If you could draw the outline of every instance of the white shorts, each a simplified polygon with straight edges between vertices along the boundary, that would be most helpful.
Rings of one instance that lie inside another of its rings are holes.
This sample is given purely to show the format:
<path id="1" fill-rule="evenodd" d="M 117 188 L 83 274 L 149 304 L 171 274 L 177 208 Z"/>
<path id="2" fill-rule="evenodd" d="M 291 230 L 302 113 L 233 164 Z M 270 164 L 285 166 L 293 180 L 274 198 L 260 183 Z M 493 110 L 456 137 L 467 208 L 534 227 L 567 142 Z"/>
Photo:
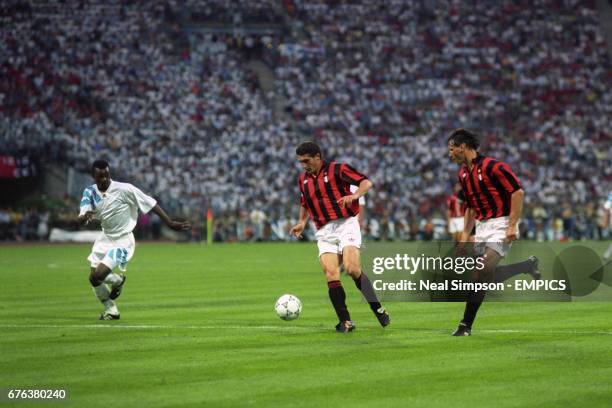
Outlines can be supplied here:
<path id="1" fill-rule="evenodd" d="M 476 254 L 483 254 L 487 246 L 497 252 L 502 257 L 506 256 L 512 246 L 512 242 L 506 242 L 506 233 L 509 223 L 509 216 L 480 221 L 476 220 L 475 249 Z"/>
<path id="2" fill-rule="evenodd" d="M 359 223 L 356 216 L 347 218 L 331 221 L 326 224 L 316 232 L 317 243 L 319 251 L 319 257 L 325 253 L 329 253 L 342 254 L 344 247 L 349 246 L 353 246 L 360 248 L 362 240 Z"/>
<path id="3" fill-rule="evenodd" d="M 449 232 L 452 234 L 460 232 L 462 232 L 464 227 L 464 218 L 462 217 L 453 217 L 450 219 L 449 228 Z"/>
<path id="4" fill-rule="evenodd" d="M 117 267 L 122 271 L 126 270 L 127 263 L 133 256 L 135 249 L 135 241 L 133 233 L 127 234 L 115 239 L 108 237 L 103 233 L 95 240 L 91 253 L 88 258 L 93 269 L 102 263 L 112 270 Z"/>

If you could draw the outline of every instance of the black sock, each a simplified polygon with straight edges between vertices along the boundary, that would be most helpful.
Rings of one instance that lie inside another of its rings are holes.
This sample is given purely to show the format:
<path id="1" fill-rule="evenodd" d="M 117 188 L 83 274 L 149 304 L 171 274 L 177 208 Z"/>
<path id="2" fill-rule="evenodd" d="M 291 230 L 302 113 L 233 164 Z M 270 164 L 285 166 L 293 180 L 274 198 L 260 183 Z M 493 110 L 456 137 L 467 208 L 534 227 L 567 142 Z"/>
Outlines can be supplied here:
<path id="1" fill-rule="evenodd" d="M 508 265 L 497 266 L 495 270 L 495 282 L 503 282 L 512 277 L 519 274 L 526 273 L 531 273 L 533 269 L 533 263 L 529 260 L 521 262 Z"/>
<path id="2" fill-rule="evenodd" d="M 381 303 L 379 302 L 374 289 L 371 282 L 365 273 L 361 273 L 358 279 L 353 279 L 356 286 L 361 292 L 366 300 L 369 304 L 371 309 L 375 312 L 382 307 Z"/>
<path id="3" fill-rule="evenodd" d="M 468 295 L 468 299 L 465 307 L 464 316 L 461 322 L 465 324 L 467 327 L 471 328 L 474 321 L 477 313 L 484 299 L 487 291 L 470 291 Z"/>
<path id="4" fill-rule="evenodd" d="M 347 307 L 345 303 L 346 295 L 344 290 L 340 281 L 329 281 L 328 284 L 328 291 L 330 299 L 338 317 L 340 321 L 345 321 L 350 320 L 350 315 L 348 311 Z"/>

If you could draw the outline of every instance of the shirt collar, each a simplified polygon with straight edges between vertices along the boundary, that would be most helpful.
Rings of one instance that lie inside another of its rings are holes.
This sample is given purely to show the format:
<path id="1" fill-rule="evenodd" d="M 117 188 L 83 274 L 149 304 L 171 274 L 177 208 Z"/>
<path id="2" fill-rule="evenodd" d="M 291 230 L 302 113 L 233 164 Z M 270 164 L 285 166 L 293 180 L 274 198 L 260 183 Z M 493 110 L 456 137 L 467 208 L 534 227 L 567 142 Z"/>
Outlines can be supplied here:
<path id="1" fill-rule="evenodd" d="M 479 153 L 478 153 L 476 157 L 472 160 L 472 164 L 479 164 L 484 160 L 485 156 Z"/>
<path id="2" fill-rule="evenodd" d="M 97 184 L 94 184 L 96 191 L 100 194 L 105 194 L 110 192 L 113 187 L 114 184 L 112 179 L 110 179 L 110 182 L 108 187 L 105 191 L 101 191 L 98 187 Z"/>
<path id="3" fill-rule="evenodd" d="M 307 173 L 307 176 L 312 176 L 310 177 L 317 178 L 328 166 L 328 162 L 326 161 L 322 161 L 322 164 L 318 172 L 314 175 Z"/>
<path id="4" fill-rule="evenodd" d="M 328 162 L 326 161 L 322 161 L 322 165 L 317 174 L 317 176 L 326 169 L 327 169 L 328 165 Z"/>

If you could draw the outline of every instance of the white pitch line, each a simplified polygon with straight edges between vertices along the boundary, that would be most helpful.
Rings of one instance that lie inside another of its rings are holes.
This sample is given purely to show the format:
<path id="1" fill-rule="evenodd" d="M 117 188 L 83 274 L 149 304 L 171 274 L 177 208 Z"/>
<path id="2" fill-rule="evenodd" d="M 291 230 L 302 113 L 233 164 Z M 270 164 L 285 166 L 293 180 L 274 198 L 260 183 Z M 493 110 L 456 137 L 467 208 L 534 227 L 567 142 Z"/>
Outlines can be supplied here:
<path id="1" fill-rule="evenodd" d="M 12 328 L 16 329 L 41 328 L 74 329 L 112 329 L 135 330 L 168 329 L 209 330 L 251 330 L 274 331 L 288 331 L 292 330 L 303 331 L 317 331 L 330 332 L 329 328 L 323 327 L 293 326 L 277 326 L 261 325 L 257 326 L 239 325 L 191 325 L 187 326 L 173 325 L 124 325 L 111 323 L 109 324 L 85 324 L 81 325 L 69 324 L 65 325 L 57 324 L 0 324 L 0 328 Z M 579 335 L 612 335 L 611 331 L 601 331 L 545 330 L 541 331 L 535 330 L 495 329 L 479 329 L 475 333 L 516 334 L 568 335 L 576 334 Z M 402 329 L 392 329 L 388 328 L 384 330 L 396 332 L 403 331 L 407 334 L 412 332 L 437 333 L 446 333 L 448 330 L 440 329 L 421 329 L 411 330 L 410 328 Z"/>
<path id="2" fill-rule="evenodd" d="M 327 330 L 324 328 L 297 326 L 288 326 L 284 327 L 280 326 L 256 326 L 218 325 L 204 325 L 198 326 L 192 325 L 188 326 L 172 325 L 140 325 L 104 324 L 67 325 L 43 324 L 0 324 L 0 328 L 55 328 L 62 329 L 66 328 L 87 329 L 133 329 L 137 330 L 142 329 L 178 329 L 201 330 L 218 330 L 222 329 L 239 330 L 275 330 L 279 331 L 292 330 Z"/>

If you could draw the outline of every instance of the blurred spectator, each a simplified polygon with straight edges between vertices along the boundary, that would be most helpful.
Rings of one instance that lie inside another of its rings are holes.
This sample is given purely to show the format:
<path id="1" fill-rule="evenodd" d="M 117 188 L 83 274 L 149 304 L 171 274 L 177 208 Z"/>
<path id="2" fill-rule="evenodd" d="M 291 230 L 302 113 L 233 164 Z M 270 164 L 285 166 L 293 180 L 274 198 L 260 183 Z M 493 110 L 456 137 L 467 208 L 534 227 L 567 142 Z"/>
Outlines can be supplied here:
<path id="1" fill-rule="evenodd" d="M 286 239 L 287 219 L 296 219 L 299 199 L 294 147 L 301 139 L 314 139 L 323 146 L 325 158 L 349 162 L 367 174 L 376 184 L 367 201 L 370 239 L 413 239 L 438 236 L 437 216 L 456 178 L 457 167 L 446 159 L 446 137 L 454 127 L 469 127 L 481 133 L 483 153 L 505 160 L 516 170 L 526 192 L 527 235 L 537 239 L 593 238 L 599 236 L 595 210 L 587 206 L 612 189 L 612 98 L 609 57 L 592 1 L 478 2 L 392 0 L 388 2 L 302 0 L 249 2 L 140 0 L 105 4 L 92 0 L 62 3 L 46 1 L 9 3 L 0 15 L 0 145 L 8 149 L 44 148 L 49 158 L 86 169 L 93 157 L 110 157 L 114 174 L 156 193 L 173 211 L 196 217 L 209 207 L 215 211 L 215 240 Z M 232 34 L 204 34 L 191 30 L 181 31 L 177 22 L 214 22 L 233 28 L 247 23 L 286 24 L 286 31 L 264 36 L 234 30 Z M 14 239 L 37 238 L 42 214 L 30 211 L 9 216 Z M 268 96 L 262 92 L 257 75 L 247 67 L 247 59 L 263 57 L 275 73 L 275 91 Z M 75 227 L 74 208 L 53 210 L 48 224 Z M 160 238 L 160 222 L 153 217 L 149 227 L 154 239 Z"/>
<path id="2" fill-rule="evenodd" d="M 49 224 L 50 214 L 47 210 L 39 214 L 38 221 L 38 225 L 36 226 L 37 230 L 37 236 L 38 240 L 42 241 L 47 239 L 49 235 Z"/>

